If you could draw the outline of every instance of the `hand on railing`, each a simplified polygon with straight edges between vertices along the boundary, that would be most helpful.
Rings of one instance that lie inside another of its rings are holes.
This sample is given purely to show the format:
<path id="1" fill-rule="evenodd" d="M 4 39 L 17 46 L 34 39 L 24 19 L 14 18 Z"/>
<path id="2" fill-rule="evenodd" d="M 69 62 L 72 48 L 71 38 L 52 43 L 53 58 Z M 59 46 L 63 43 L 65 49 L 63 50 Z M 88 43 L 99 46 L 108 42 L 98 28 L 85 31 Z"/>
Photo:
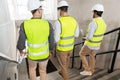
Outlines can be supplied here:
<path id="1" fill-rule="evenodd" d="M 49 59 L 52 59 L 54 54 L 54 50 L 51 50 L 50 53 Z"/>
<path id="2" fill-rule="evenodd" d="M 86 39 L 86 37 L 82 37 L 82 40 L 85 41 Z"/>

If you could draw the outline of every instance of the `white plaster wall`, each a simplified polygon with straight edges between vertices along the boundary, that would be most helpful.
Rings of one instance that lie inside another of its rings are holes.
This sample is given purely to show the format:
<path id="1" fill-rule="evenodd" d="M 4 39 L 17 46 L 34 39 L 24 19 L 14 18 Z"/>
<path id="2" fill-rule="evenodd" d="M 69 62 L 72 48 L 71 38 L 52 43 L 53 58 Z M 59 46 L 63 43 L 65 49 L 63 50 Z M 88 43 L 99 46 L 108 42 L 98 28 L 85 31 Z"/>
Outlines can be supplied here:
<path id="1" fill-rule="evenodd" d="M 14 20 L 11 20 L 10 13 L 9 14 L 8 4 L 7 0 L 1 0 L 0 5 L 0 53 L 2 53 L 2 54 L 7 56 L 14 60 L 16 60 L 16 35 L 15 28 L 15 24 Z"/>
<path id="2" fill-rule="evenodd" d="M 8 6 L 8 2 L 7 1 L 9 0 L 1 0 L 0 3 L 0 56 L 11 59 L 12 60 L 17 60 L 16 55 L 16 36 L 15 27 L 15 23 L 13 19 L 13 18 L 10 17 L 10 15 Z M 18 80 L 17 70 L 17 66 L 16 64 L 11 62 L 5 61 L 0 58 L 0 80 Z"/>

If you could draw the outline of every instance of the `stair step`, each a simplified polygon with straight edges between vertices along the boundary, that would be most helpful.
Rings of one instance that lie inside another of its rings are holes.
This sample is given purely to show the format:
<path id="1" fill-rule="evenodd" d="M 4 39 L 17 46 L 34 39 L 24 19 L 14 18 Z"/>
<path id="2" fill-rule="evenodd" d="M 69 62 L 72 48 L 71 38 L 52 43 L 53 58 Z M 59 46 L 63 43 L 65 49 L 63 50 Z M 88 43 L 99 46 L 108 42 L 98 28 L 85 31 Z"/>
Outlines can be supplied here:
<path id="1" fill-rule="evenodd" d="M 47 80 L 63 80 L 61 76 L 59 75 L 58 71 L 57 71 L 47 74 Z"/>
<path id="2" fill-rule="evenodd" d="M 80 70 L 78 69 L 70 69 L 68 73 L 70 79 L 75 77 L 79 75 Z"/>
<path id="3" fill-rule="evenodd" d="M 72 78 L 69 79 L 72 80 L 84 80 L 82 79 L 86 78 L 90 76 L 86 76 L 80 75 L 80 70 L 78 74 L 78 75 Z M 96 69 L 95 74 L 101 71 L 100 69 Z"/>
<path id="4" fill-rule="evenodd" d="M 118 74 L 109 79 L 110 80 L 120 80 L 120 74 Z"/>
<path id="5" fill-rule="evenodd" d="M 75 78 L 81 75 L 77 74 L 75 75 L 74 75 L 71 77 L 68 78 L 71 80 L 77 80 Z"/>
<path id="6" fill-rule="evenodd" d="M 101 77 L 107 74 L 107 70 L 106 69 L 104 70 L 100 70 L 99 72 L 95 73 L 91 76 L 89 76 L 81 80 L 96 80 Z"/>
<path id="7" fill-rule="evenodd" d="M 77 69 L 70 69 L 69 67 L 68 72 L 69 77 L 70 76 L 79 72 L 79 70 Z"/>
<path id="8" fill-rule="evenodd" d="M 78 69 L 72 68 L 73 69 L 69 68 L 68 70 L 69 80 L 120 80 L 120 75 L 119 77 L 120 73 L 120 68 L 119 70 L 115 70 L 115 71 L 111 73 L 107 73 L 107 69 L 96 69 L 94 74 L 91 76 L 86 76 L 80 75 L 80 72 L 83 71 Z M 58 62 L 56 58 L 55 58 L 51 60 L 58 70 L 47 74 L 47 80 L 63 80 L 63 79 L 59 74 L 60 66 L 59 68 Z M 19 67 L 18 65 L 19 79 L 17 80 L 29 80 L 28 77 L 26 65 L 26 63 L 24 60 L 21 65 L 20 63 Z M 37 80 L 40 80 L 40 77 L 38 77 Z"/>
<path id="9" fill-rule="evenodd" d="M 47 80 L 64 80 L 62 78 L 58 73 L 58 71 L 54 71 L 56 72 L 48 73 L 47 76 Z M 36 80 L 40 80 L 40 76 L 38 77 L 37 78 Z"/>
<path id="10" fill-rule="evenodd" d="M 18 80 L 29 80 L 28 77 L 27 69 L 26 64 L 25 58 L 22 63 L 18 65 Z"/>
<path id="11" fill-rule="evenodd" d="M 110 73 L 109 74 L 102 77 L 97 80 L 119 80 L 120 78 L 120 70 L 115 70 L 114 72 Z"/>
<path id="12" fill-rule="evenodd" d="M 60 70 L 60 67 L 58 62 L 57 57 L 52 58 L 50 59 L 51 61 L 57 69 L 58 70 Z"/>

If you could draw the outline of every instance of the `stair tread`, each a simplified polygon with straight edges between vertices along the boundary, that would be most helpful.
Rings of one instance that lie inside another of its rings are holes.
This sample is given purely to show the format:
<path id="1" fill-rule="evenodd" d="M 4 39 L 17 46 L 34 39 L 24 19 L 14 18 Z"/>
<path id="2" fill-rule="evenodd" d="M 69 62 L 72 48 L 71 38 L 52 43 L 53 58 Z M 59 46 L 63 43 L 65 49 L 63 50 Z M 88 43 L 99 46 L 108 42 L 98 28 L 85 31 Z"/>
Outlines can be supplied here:
<path id="1" fill-rule="evenodd" d="M 69 74 L 68 72 L 69 78 L 73 78 L 77 76 L 79 76 L 79 74 L 80 70 L 78 69 L 73 69 L 69 70 Z"/>
<path id="2" fill-rule="evenodd" d="M 84 80 L 95 80 L 104 75 L 107 74 L 107 70 L 105 69 L 101 70 L 100 68 L 100 71 L 95 73 L 91 76 L 89 76 L 83 79 Z"/>
<path id="3" fill-rule="evenodd" d="M 58 71 L 54 71 L 56 72 L 49 73 L 47 76 L 47 80 L 62 80 L 62 78 L 59 74 Z M 53 78 L 53 76 L 54 76 L 54 77 Z"/>
<path id="4" fill-rule="evenodd" d="M 78 76 L 76 76 L 70 79 L 71 80 L 82 80 L 90 76 L 86 76 L 78 74 Z M 96 69 L 95 73 L 97 73 L 102 70 L 99 69 Z M 79 72 L 80 72 L 80 71 L 79 70 Z"/>
<path id="5" fill-rule="evenodd" d="M 54 71 L 56 72 L 48 73 L 47 76 L 47 80 L 63 80 L 63 79 L 58 73 L 58 71 Z M 40 76 L 38 77 L 37 78 L 36 80 L 40 80 Z"/>
<path id="6" fill-rule="evenodd" d="M 120 70 L 115 70 L 115 71 L 104 76 L 98 79 L 99 80 L 114 80 L 112 79 L 116 78 L 120 79 L 120 76 L 118 78 L 119 73 L 120 74 Z"/>
<path id="7" fill-rule="evenodd" d="M 115 71 L 111 73 L 107 73 L 107 69 L 96 69 L 94 74 L 91 76 L 86 76 L 80 75 L 80 72 L 83 70 L 72 68 L 73 69 L 69 68 L 68 69 L 69 80 L 113 80 L 120 79 L 120 75 L 119 77 L 120 73 L 120 70 L 115 70 Z M 59 75 L 59 71 L 60 69 L 58 64 L 58 60 L 57 62 L 56 58 L 52 60 L 51 60 L 58 70 L 47 74 L 47 80 L 63 80 L 63 78 Z M 20 67 L 18 67 L 19 73 L 19 79 L 17 80 L 29 80 L 28 77 L 26 66 L 25 61 L 22 62 L 25 62 L 18 66 Z M 38 77 L 37 80 L 40 80 L 40 77 Z"/>

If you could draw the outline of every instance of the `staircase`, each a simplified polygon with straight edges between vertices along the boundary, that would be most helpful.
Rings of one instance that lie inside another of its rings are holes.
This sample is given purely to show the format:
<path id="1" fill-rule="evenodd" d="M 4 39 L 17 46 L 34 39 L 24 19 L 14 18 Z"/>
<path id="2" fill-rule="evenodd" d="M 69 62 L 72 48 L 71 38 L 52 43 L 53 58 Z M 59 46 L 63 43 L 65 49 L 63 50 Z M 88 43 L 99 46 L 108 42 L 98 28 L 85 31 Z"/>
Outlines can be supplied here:
<path id="1" fill-rule="evenodd" d="M 91 76 L 83 76 L 79 74 L 82 70 L 75 68 L 69 68 L 68 74 L 69 76 L 69 80 L 120 80 L 120 69 L 116 69 L 114 72 L 110 73 L 108 73 L 108 69 L 102 69 L 96 68 L 95 73 Z M 51 60 L 57 69 L 58 70 L 47 74 L 47 80 L 64 80 L 62 78 L 58 73 L 60 69 L 58 65 L 57 59 L 55 58 L 51 59 Z M 20 64 L 18 68 L 19 74 L 19 80 L 29 80 L 28 77 L 27 71 L 26 68 L 27 70 L 26 65 L 24 60 L 22 63 L 23 64 Z M 40 80 L 40 76 L 39 78 L 38 76 L 36 80 Z"/>
<path id="2" fill-rule="evenodd" d="M 119 80 L 120 78 L 120 69 L 113 70 L 115 71 L 111 73 L 108 73 L 108 69 L 102 69 L 96 68 L 95 73 L 91 76 L 86 76 L 80 75 L 80 73 L 82 70 L 75 68 L 69 68 L 68 72 L 69 78 L 69 80 Z M 56 73 L 58 74 L 59 69 L 60 69 L 58 65 L 57 59 L 56 58 L 52 58 L 54 59 L 51 59 L 54 65 L 57 67 L 58 71 Z M 60 75 L 59 77 L 58 75 L 59 79 L 51 79 L 54 80 L 63 80 Z"/>
<path id="3" fill-rule="evenodd" d="M 74 63 L 74 64 L 78 64 L 73 66 L 77 66 L 77 68 L 73 68 L 69 68 L 68 74 L 69 76 L 69 80 L 120 80 L 120 69 L 117 69 L 112 72 L 113 73 L 108 73 L 108 69 L 102 69 L 96 68 L 95 73 L 91 76 L 83 76 L 79 74 L 82 70 L 78 69 L 78 67 L 81 65 L 77 63 L 81 63 L 79 62 L 79 58 L 75 58 Z M 58 61 L 57 61 L 56 57 L 53 57 L 51 60 L 53 64 L 54 64 L 57 69 L 58 70 L 47 74 L 47 80 L 63 80 L 62 78 L 58 73 L 60 69 L 58 65 Z M 110 34 L 114 32 L 119 31 L 118 35 L 119 35 L 117 39 L 116 46 L 115 50 L 113 50 L 105 52 L 100 53 L 98 54 L 103 54 L 114 53 L 113 56 L 113 61 L 112 64 L 114 65 L 113 63 L 115 63 L 116 56 L 117 52 L 120 52 L 120 50 L 118 50 L 120 38 L 120 27 L 118 28 L 117 28 L 108 32 L 105 33 L 105 35 Z M 24 61 L 23 60 L 22 65 L 21 63 L 18 67 L 18 77 L 19 79 L 17 80 L 29 80 L 27 71 L 26 62 Z M 77 55 L 75 53 L 74 56 L 76 57 L 80 57 L 78 56 L 77 56 L 78 54 L 77 52 Z M 40 80 L 40 79 L 38 76 L 36 80 Z M 76 46 L 79 45 L 81 44 L 76 44 Z M 71 61 L 70 63 L 72 63 Z M 114 69 L 114 66 L 113 67 Z"/>

